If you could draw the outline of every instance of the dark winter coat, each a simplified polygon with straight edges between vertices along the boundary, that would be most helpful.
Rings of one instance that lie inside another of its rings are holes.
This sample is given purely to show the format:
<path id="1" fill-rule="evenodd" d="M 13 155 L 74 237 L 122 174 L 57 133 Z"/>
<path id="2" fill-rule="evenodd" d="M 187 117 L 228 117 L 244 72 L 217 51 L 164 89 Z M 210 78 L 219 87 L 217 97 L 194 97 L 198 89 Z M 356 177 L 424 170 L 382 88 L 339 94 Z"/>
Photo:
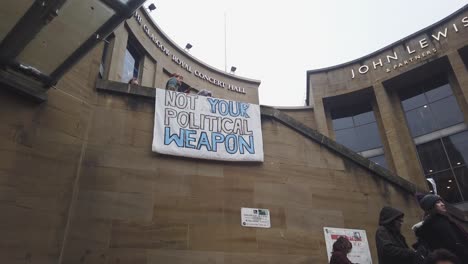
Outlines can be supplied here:
<path id="1" fill-rule="evenodd" d="M 384 207 L 381 212 L 379 223 L 380 225 L 376 232 L 376 242 L 379 264 L 411 264 L 418 263 L 418 257 L 415 251 L 409 248 L 405 239 L 398 230 L 394 230 L 391 226 L 392 222 L 403 215 L 403 213 L 396 209 L 389 207 Z"/>
<path id="2" fill-rule="evenodd" d="M 330 260 L 330 264 L 354 264 L 347 258 L 347 254 L 343 252 L 337 251 L 335 252 L 333 252 Z"/>
<path id="3" fill-rule="evenodd" d="M 421 226 L 417 229 L 416 234 L 420 239 L 426 243 L 431 251 L 442 248 L 450 251 L 459 257 L 462 263 L 468 263 L 468 238 L 466 232 L 454 222 L 444 215 L 436 214 L 428 217 Z"/>

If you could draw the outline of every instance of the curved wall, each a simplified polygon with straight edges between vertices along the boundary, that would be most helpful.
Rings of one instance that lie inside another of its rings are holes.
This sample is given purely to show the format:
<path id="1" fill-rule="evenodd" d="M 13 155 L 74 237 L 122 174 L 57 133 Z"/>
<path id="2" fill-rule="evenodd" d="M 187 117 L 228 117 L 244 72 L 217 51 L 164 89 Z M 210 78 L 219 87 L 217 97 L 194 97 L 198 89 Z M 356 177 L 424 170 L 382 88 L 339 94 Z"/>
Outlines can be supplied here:
<path id="1" fill-rule="evenodd" d="M 449 55 L 453 56 L 457 55 L 458 50 L 467 45 L 468 37 L 468 7 L 465 6 L 453 14 L 442 20 L 403 39 L 368 55 L 346 63 L 326 68 L 307 71 L 307 85 L 308 103 L 312 104 L 320 98 L 324 98 L 343 94 L 373 86 L 377 83 L 381 83 L 394 78 L 406 72 L 410 71 L 423 65 Z"/>
<path id="2" fill-rule="evenodd" d="M 110 58 L 108 62 L 107 79 L 114 81 L 124 81 L 121 75 L 127 44 L 129 42 L 136 46 L 143 58 L 140 64 L 140 85 L 151 87 L 165 88 L 166 81 L 169 79 L 171 73 L 177 72 L 184 77 L 184 82 L 192 88 L 192 92 L 196 92 L 200 90 L 205 89 L 212 91 L 215 97 L 225 98 L 233 100 L 244 101 L 258 104 L 258 87 L 261 81 L 240 77 L 214 68 L 200 61 L 192 56 L 173 42 L 152 20 L 144 8 L 140 8 L 137 12 L 114 32 L 114 37 L 110 39 L 111 47 L 109 54 Z"/>

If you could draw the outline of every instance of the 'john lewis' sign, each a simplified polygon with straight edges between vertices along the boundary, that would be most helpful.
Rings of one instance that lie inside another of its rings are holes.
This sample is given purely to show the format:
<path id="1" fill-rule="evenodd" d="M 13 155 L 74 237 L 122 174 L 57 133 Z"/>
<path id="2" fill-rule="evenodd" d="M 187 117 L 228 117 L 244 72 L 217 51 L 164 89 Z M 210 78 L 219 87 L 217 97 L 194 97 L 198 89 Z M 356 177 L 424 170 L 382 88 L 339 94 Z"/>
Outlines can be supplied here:
<path id="1" fill-rule="evenodd" d="M 358 68 L 352 68 L 350 72 L 351 79 L 355 79 L 357 76 L 366 74 L 371 70 L 378 70 L 383 69 L 388 73 L 411 64 L 421 61 L 437 53 L 439 49 L 430 46 L 430 42 L 437 42 L 441 43 L 439 46 L 443 46 L 441 42 L 446 41 L 450 34 L 456 34 L 468 28 L 468 15 L 459 20 L 462 23 L 453 23 L 442 28 L 431 34 L 416 41 L 412 44 L 406 44 L 404 47 L 404 51 L 394 51 L 393 48 L 391 53 L 376 59 L 369 63 L 360 65 Z"/>
<path id="2" fill-rule="evenodd" d="M 156 89 L 155 112 L 155 121 L 152 150 L 158 153 L 195 158 L 232 161 L 263 161 L 263 146 L 259 105 L 201 96 L 181 93 L 160 89 Z"/>

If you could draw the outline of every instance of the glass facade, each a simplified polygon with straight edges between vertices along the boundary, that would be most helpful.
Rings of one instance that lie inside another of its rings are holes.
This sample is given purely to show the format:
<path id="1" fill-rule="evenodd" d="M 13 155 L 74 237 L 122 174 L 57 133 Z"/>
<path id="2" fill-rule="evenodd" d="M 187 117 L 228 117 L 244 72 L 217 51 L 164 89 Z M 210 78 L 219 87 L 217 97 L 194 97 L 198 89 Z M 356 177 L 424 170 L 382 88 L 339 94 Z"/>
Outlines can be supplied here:
<path id="1" fill-rule="evenodd" d="M 136 78 L 138 79 L 139 75 L 140 59 L 140 55 L 136 49 L 132 46 L 130 42 L 127 44 L 127 48 L 125 52 L 124 62 L 122 75 L 121 80 L 123 82 L 129 82 L 131 79 Z"/>
<path id="2" fill-rule="evenodd" d="M 332 111 L 332 120 L 336 141 L 356 152 L 361 152 L 373 149 L 382 149 L 382 144 L 375 116 L 370 106 L 359 112 L 352 115 L 348 115 L 346 116 L 337 114 Z M 384 155 L 377 154 L 377 156 L 367 157 L 385 168 L 387 166 Z"/>
<path id="3" fill-rule="evenodd" d="M 427 178 L 431 179 L 435 182 L 438 194 L 442 196 L 447 202 L 456 203 L 468 200 L 468 171 L 467 167 L 468 157 L 468 131 L 464 131 L 459 133 L 418 145 L 417 149 L 421 165 Z"/>
<path id="4" fill-rule="evenodd" d="M 380 155 L 368 158 L 370 159 L 370 160 L 378 164 L 383 167 L 388 168 L 388 167 L 387 163 L 385 159 L 385 155 L 381 154 L 383 155 Z"/>
<path id="5" fill-rule="evenodd" d="M 411 94 L 407 92 L 400 94 L 402 107 L 405 113 L 407 124 L 413 138 L 428 138 L 416 146 L 417 151 L 420 162 L 425 175 L 428 180 L 428 184 L 432 192 L 436 192 L 444 198 L 448 203 L 458 203 L 464 201 L 468 201 L 468 171 L 467 167 L 468 157 L 468 131 L 464 131 L 443 137 L 437 136 L 434 141 L 434 135 L 441 135 L 436 132 L 464 122 L 463 115 L 453 94 L 450 84 L 446 81 L 441 83 L 436 81 L 432 89 L 424 87 L 412 89 Z"/>
<path id="6" fill-rule="evenodd" d="M 446 83 L 431 90 L 426 90 L 423 88 L 416 89 L 417 94 L 403 95 L 401 103 L 406 117 L 409 130 L 413 137 L 424 135 L 450 126 L 458 124 L 463 122 L 463 115 L 452 92 L 450 84 Z"/>

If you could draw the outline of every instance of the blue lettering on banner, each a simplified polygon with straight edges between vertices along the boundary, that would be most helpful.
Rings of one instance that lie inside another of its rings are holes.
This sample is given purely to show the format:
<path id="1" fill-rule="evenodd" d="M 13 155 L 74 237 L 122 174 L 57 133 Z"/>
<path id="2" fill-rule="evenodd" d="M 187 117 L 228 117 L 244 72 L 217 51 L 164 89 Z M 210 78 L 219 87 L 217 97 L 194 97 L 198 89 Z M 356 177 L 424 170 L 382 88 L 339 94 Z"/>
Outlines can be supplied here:
<path id="1" fill-rule="evenodd" d="M 207 151 L 214 152 L 218 152 L 218 144 L 224 144 L 224 147 L 227 153 L 232 154 L 238 153 L 243 154 L 247 152 L 251 154 L 255 154 L 254 140 L 253 135 L 248 135 L 248 141 L 245 136 L 233 134 L 226 135 L 216 132 L 212 132 L 210 137 L 207 133 L 203 131 L 198 135 L 197 130 L 183 129 L 179 129 L 178 133 L 172 133 L 170 127 L 165 127 L 164 132 L 164 145 L 169 145 L 174 144 L 180 148 L 186 148 L 199 150 L 203 147 L 205 147 Z"/>
<path id="2" fill-rule="evenodd" d="M 196 147 L 196 146 L 191 144 L 193 141 L 194 143 L 196 139 L 190 136 L 198 133 L 197 132 L 196 130 L 185 130 L 185 142 L 186 142 L 185 146 L 186 148 L 190 148 L 195 149 Z"/>
<path id="3" fill-rule="evenodd" d="M 213 150 L 211 151 L 217 152 L 217 144 L 219 143 L 223 143 L 225 140 L 225 136 L 223 134 L 215 132 L 212 132 L 212 144 Z"/>
<path id="4" fill-rule="evenodd" d="M 245 141 L 244 137 L 239 137 L 239 148 L 240 154 L 244 154 L 244 150 L 247 149 L 247 151 L 251 154 L 255 154 L 254 140 L 252 136 L 250 136 L 249 139 L 249 144 Z"/>
<path id="5" fill-rule="evenodd" d="M 225 147 L 226 145 L 226 151 L 230 154 L 235 154 L 237 151 L 238 146 L 237 141 L 237 136 L 233 134 L 229 134 L 231 135 L 226 136 L 226 142 Z"/>
<path id="6" fill-rule="evenodd" d="M 209 103 L 210 103 L 210 109 L 211 113 L 217 113 L 223 116 L 229 115 L 230 116 L 235 117 L 242 116 L 240 117 L 250 118 L 250 117 L 247 113 L 248 107 L 249 109 L 249 105 L 248 103 L 238 102 L 228 101 L 216 98 L 207 98 Z"/>
<path id="7" fill-rule="evenodd" d="M 165 127 L 164 139 L 164 143 L 165 145 L 169 145 L 171 142 L 175 142 L 175 144 L 179 147 L 183 147 L 183 137 L 185 129 L 180 129 L 179 132 L 180 132 L 179 135 L 175 134 L 170 135 L 170 127 Z"/>
<path id="8" fill-rule="evenodd" d="M 212 149 L 206 132 L 202 131 L 200 135 L 199 142 L 198 140 L 197 150 L 200 150 L 203 146 L 205 147 L 207 151 L 211 151 L 211 149 Z"/>

